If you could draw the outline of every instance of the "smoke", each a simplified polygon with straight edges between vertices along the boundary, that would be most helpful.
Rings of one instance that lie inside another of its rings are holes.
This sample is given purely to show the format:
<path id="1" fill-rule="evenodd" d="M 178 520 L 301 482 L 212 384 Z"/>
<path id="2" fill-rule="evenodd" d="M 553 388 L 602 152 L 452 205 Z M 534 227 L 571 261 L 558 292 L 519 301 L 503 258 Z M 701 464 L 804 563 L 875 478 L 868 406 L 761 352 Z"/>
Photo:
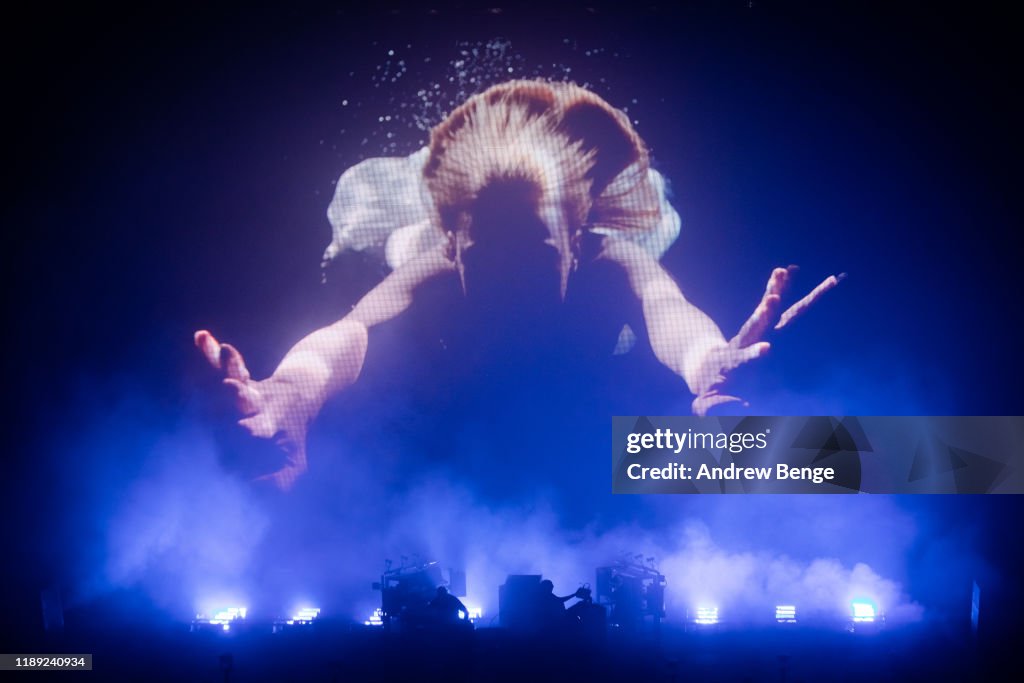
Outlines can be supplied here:
<path id="1" fill-rule="evenodd" d="M 567 527 L 554 506 L 540 498 L 513 505 L 494 505 L 478 499 L 469 487 L 446 476 L 421 477 L 409 491 L 389 492 L 368 466 L 350 465 L 349 474 L 363 492 L 347 513 L 330 504 L 324 490 L 270 509 L 247 484 L 222 469 L 213 440 L 194 425 L 154 438 L 142 468 L 110 509 L 102 560 L 87 577 L 94 589 L 137 589 L 177 619 L 223 604 L 271 605 L 286 609 L 300 601 L 332 606 L 330 612 L 362 620 L 378 603 L 379 595 L 368 589 L 386 558 L 417 557 L 466 570 L 469 603 L 483 607 L 487 620 L 497 615 L 497 588 L 509 574 L 541 574 L 553 580 L 560 595 L 594 580 L 595 568 L 625 557 L 653 558 L 669 583 L 666 595 L 669 620 L 679 622 L 698 605 L 714 605 L 732 622 L 742 623 L 770 615 L 776 604 L 797 604 L 802 617 L 838 622 L 854 597 L 873 601 L 891 624 L 917 621 L 924 613 L 898 582 L 855 557 L 875 557 L 895 568 L 914 540 L 907 515 L 890 503 L 853 511 L 846 496 L 834 503 L 804 496 L 817 524 L 808 527 L 800 501 L 778 496 L 777 501 L 736 497 L 722 501 L 688 501 L 687 511 L 671 523 L 618 522 L 605 529 Z M 832 538 L 848 538 L 854 546 L 829 556 L 810 529 L 827 529 Z M 790 521 L 775 523 L 770 534 L 756 520 L 764 520 L 767 509 Z M 875 542 L 854 541 L 865 527 L 876 530 Z M 608 498 L 599 505 L 615 506 Z"/>
<path id="2" fill-rule="evenodd" d="M 249 488 L 221 468 L 214 445 L 209 437 L 189 427 L 182 431 L 159 438 L 148 455 L 147 465 L 137 480 L 131 484 L 113 515 L 107 536 L 108 555 L 105 570 L 105 578 L 114 586 L 141 585 L 159 606 L 170 607 L 193 601 L 196 610 L 207 611 L 217 604 L 244 604 L 253 554 L 263 537 L 269 519 L 257 505 Z"/>
<path id="3" fill-rule="evenodd" d="M 775 604 L 797 604 L 800 616 L 827 622 L 848 613 L 852 599 L 867 599 L 880 608 L 891 623 L 906 623 L 916 621 L 924 615 L 921 606 L 910 600 L 896 582 L 882 577 L 862 561 L 848 567 L 835 558 L 820 556 L 805 562 L 767 549 L 751 552 L 730 552 L 716 544 L 707 525 L 697 520 L 685 523 L 680 532 L 679 545 L 662 564 L 662 570 L 677 587 L 675 603 L 677 607 L 716 606 L 726 615 L 735 615 L 742 621 L 773 614 Z"/>
<path id="4" fill-rule="evenodd" d="M 382 436 L 380 452 L 367 453 L 337 434 L 315 434 L 313 469 L 291 496 L 262 496 L 246 481 L 226 469 L 223 447 L 195 417 L 168 418 L 165 408 L 132 391 L 123 405 L 96 429 L 74 474 L 84 492 L 67 523 L 75 530 L 89 525 L 102 542 L 77 546 L 77 595 L 92 598 L 117 590 L 138 591 L 176 621 L 227 604 L 247 605 L 253 614 L 278 615 L 303 603 L 325 608 L 323 613 L 363 620 L 379 603 L 380 595 L 370 588 L 387 558 L 433 560 L 467 572 L 467 603 L 484 608 L 485 622 L 498 615 L 497 590 L 509 574 L 540 574 L 552 579 L 560 596 L 595 580 L 595 569 L 624 558 L 654 563 L 666 577 L 668 621 L 679 623 L 697 606 L 718 606 L 724 619 L 740 625 L 769 619 L 777 604 L 797 604 L 801 618 L 839 624 L 854 598 L 874 602 L 890 624 L 917 622 L 925 612 L 904 587 L 910 555 L 920 544 L 921 520 L 894 496 L 618 496 L 567 480 L 562 488 L 568 496 L 586 500 L 593 512 L 582 525 L 572 523 L 563 503 L 540 487 L 524 485 L 511 497 L 485 493 L 479 471 L 460 473 L 458 461 L 417 460 L 409 451 L 382 458 L 389 446 Z M 475 443 L 473 457 L 492 460 L 491 477 L 524 465 L 500 463 Z M 583 452 L 573 460 L 581 467 L 596 467 Z M 395 448 L 411 446 L 406 436 L 397 436 Z M 379 424 L 371 420 L 365 429 L 379 435 Z"/>
<path id="5" fill-rule="evenodd" d="M 78 606 L 125 590 L 178 618 L 212 607 L 209 602 L 234 604 L 246 598 L 255 555 L 265 538 L 270 520 L 251 487 L 225 468 L 223 454 L 212 435 L 193 415 L 156 398 L 156 394 L 120 377 L 104 381 L 82 377 L 65 432 L 56 432 L 44 459 L 54 476 L 55 511 L 61 518 L 54 521 L 63 541 L 58 547 L 59 579 L 69 587 L 69 604 Z"/>
<path id="6" fill-rule="evenodd" d="M 406 502 L 407 513 L 395 520 L 391 542 L 424 548 L 425 557 L 462 559 L 467 570 L 469 600 L 484 607 L 485 614 L 497 614 L 497 588 L 510 573 L 541 574 L 554 580 L 558 594 L 570 594 L 581 584 L 594 582 L 595 568 L 623 558 L 643 563 L 652 557 L 669 584 L 666 597 L 669 619 L 679 623 L 698 606 L 717 606 L 732 623 L 755 622 L 774 615 L 775 604 L 798 604 L 801 617 L 838 624 L 849 612 L 852 599 L 868 599 L 882 611 L 890 624 L 912 623 L 922 618 L 925 610 L 910 598 L 900 583 L 879 573 L 864 561 L 850 562 L 819 552 L 823 549 L 812 541 L 798 544 L 802 556 L 792 556 L 777 550 L 778 539 L 797 536 L 803 520 L 775 523 L 775 534 L 762 534 L 752 523 L 745 533 L 722 534 L 756 539 L 756 550 L 735 550 L 716 541 L 714 513 L 703 519 L 689 514 L 666 526 L 647 526 L 623 522 L 606 530 L 565 528 L 552 508 L 541 501 L 525 506 L 494 508 L 474 500 L 469 493 L 441 480 L 422 485 Z M 905 553 L 914 537 L 906 531 L 910 520 L 893 505 L 876 505 L 869 519 L 852 513 L 849 501 L 833 505 L 808 499 L 817 510 L 818 522 L 852 541 L 863 524 L 874 525 L 874 514 L 887 516 L 884 541 L 900 546 L 887 548 L 884 554 Z M 775 503 L 759 501 L 755 515 L 744 511 L 746 499 L 727 500 L 733 524 L 751 520 L 769 508 L 782 515 L 801 504 L 788 496 L 780 496 Z M 854 557 L 874 554 L 861 543 L 841 554 Z M 904 524 L 892 525 L 894 513 Z"/>

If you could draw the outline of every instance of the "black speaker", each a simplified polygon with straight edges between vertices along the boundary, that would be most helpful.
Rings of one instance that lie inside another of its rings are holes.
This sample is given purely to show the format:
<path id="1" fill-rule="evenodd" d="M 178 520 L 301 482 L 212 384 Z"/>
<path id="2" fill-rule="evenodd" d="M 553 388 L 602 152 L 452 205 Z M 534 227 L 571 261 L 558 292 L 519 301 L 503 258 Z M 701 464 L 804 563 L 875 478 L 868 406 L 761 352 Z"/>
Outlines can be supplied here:
<path id="1" fill-rule="evenodd" d="M 508 575 L 505 584 L 499 587 L 499 622 L 504 627 L 515 630 L 529 630 L 533 624 L 535 619 L 534 609 L 535 598 L 539 593 L 539 586 L 541 579 L 541 575 Z"/>

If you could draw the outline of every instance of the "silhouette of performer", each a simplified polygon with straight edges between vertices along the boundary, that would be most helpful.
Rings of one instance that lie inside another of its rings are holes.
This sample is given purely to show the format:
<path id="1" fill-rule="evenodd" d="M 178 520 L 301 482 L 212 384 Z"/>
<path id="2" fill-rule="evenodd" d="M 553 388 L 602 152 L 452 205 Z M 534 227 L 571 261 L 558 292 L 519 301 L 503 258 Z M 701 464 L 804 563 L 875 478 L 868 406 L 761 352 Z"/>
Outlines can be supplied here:
<path id="1" fill-rule="evenodd" d="M 570 628 L 580 634 L 590 639 L 599 640 L 603 638 L 605 634 L 607 620 L 607 616 L 604 606 L 594 604 L 591 589 L 582 586 L 574 595 L 580 600 L 566 611 Z"/>
<path id="2" fill-rule="evenodd" d="M 561 624 L 565 619 L 565 603 L 575 597 L 575 593 L 562 597 L 556 596 L 553 591 L 554 586 L 552 581 L 545 579 L 538 584 L 538 616 L 545 624 Z"/>
<path id="3" fill-rule="evenodd" d="M 438 623 L 443 624 L 454 624 L 469 623 L 470 616 L 469 611 L 459 598 L 451 594 L 445 586 L 438 586 L 435 597 L 427 604 Z M 461 611 L 463 616 L 459 616 Z"/>
<path id="4" fill-rule="evenodd" d="M 343 173 L 328 213 L 335 235 L 324 256 L 327 261 L 346 249 L 379 250 L 393 271 L 338 322 L 311 333 L 289 351 L 269 378 L 253 379 L 239 351 L 204 330 L 195 333 L 195 343 L 234 394 L 243 427 L 256 437 L 273 441 L 284 453 L 284 466 L 264 477 L 286 491 L 307 468 L 306 432 L 327 399 L 353 384 L 361 375 L 371 329 L 404 313 L 424 285 L 444 279 L 456 279 L 467 299 L 510 320 L 524 309 L 557 310 L 574 278 L 583 272 L 601 273 L 609 267 L 622 273 L 643 320 L 636 322 L 659 361 L 683 378 L 694 396 L 692 411 L 701 416 L 715 406 L 742 400 L 725 392 L 724 383 L 733 370 L 768 353 L 764 335 L 771 328 L 781 329 L 840 280 L 833 275 L 780 315 L 782 297 L 795 269 L 775 268 L 756 309 L 733 337 L 726 337 L 708 316 L 688 301 L 658 261 L 679 233 L 679 217 L 665 197 L 665 180 L 650 165 L 647 149 L 625 115 L 596 95 L 574 84 L 519 80 L 497 85 L 468 99 L 432 130 L 429 146 L 407 157 L 368 159 Z"/>

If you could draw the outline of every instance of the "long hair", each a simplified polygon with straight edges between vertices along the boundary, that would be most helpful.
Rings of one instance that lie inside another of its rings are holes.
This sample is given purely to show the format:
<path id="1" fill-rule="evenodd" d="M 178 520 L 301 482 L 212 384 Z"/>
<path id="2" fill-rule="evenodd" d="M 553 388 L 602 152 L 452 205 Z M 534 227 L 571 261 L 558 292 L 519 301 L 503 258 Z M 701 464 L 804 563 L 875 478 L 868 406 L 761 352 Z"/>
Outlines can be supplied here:
<path id="1" fill-rule="evenodd" d="M 648 175 L 649 162 L 646 147 L 625 116 L 594 94 L 574 84 L 519 80 L 498 85 L 468 99 L 432 130 L 428 158 L 423 170 L 424 180 L 436 208 L 438 224 L 456 242 L 455 261 L 463 245 L 471 244 L 481 215 L 494 213 L 480 202 L 513 192 L 522 209 L 542 221 L 561 257 L 563 295 L 579 235 L 588 228 L 618 231 L 645 230 L 659 214 L 658 194 Z"/>

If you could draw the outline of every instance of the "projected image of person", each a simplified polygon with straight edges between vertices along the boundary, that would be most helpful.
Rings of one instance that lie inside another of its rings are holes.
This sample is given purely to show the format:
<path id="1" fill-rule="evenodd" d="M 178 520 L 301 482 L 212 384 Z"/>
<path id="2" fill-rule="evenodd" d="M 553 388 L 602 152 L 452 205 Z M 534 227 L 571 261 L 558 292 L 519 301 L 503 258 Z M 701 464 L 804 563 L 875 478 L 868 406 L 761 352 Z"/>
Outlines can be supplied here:
<path id="1" fill-rule="evenodd" d="M 445 279 L 456 281 L 466 300 L 487 311 L 496 325 L 531 309 L 540 321 L 553 320 L 576 280 L 585 274 L 615 272 L 624 279 L 640 320 L 612 320 L 625 337 L 634 333 L 624 323 L 643 332 L 657 359 L 685 381 L 693 395 L 692 410 L 697 415 L 743 400 L 729 393 L 726 382 L 735 369 L 765 355 L 771 345 L 764 339 L 770 329 L 784 327 L 840 280 L 833 275 L 783 312 L 782 298 L 796 269 L 775 268 L 758 305 L 737 333 L 727 338 L 710 318 L 690 302 L 658 261 L 679 234 L 680 219 L 666 197 L 665 179 L 652 167 L 646 147 L 626 116 L 593 93 L 568 82 L 510 81 L 471 97 L 431 131 L 429 146 L 407 157 L 368 159 L 347 170 L 340 179 L 328 213 L 334 237 L 324 256 L 328 261 L 347 250 L 382 249 L 391 272 L 342 319 L 301 339 L 286 355 L 269 378 L 253 379 L 240 353 L 205 330 L 195 333 L 195 343 L 234 394 L 243 427 L 257 438 L 272 440 L 285 454 L 285 466 L 265 478 L 287 491 L 307 469 L 306 438 L 308 427 L 328 398 L 359 380 L 372 329 L 408 310 L 425 284 Z M 610 304 L 604 307 L 612 317 L 618 309 Z"/>

